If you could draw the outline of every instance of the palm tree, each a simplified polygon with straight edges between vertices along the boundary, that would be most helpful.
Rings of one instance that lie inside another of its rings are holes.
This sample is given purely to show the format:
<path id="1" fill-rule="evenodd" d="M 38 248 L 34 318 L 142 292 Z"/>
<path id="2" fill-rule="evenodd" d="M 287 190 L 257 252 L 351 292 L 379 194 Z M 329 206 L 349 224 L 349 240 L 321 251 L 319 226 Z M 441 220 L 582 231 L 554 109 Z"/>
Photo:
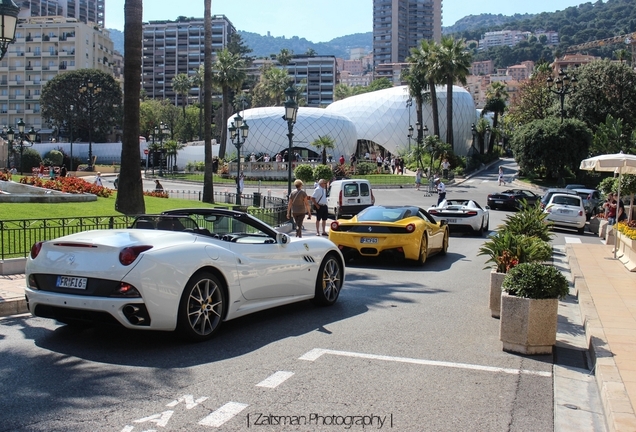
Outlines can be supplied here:
<path id="1" fill-rule="evenodd" d="M 227 134 L 227 130 L 226 123 L 229 116 L 230 116 L 229 109 L 231 105 L 231 91 L 239 89 L 246 78 L 244 60 L 238 55 L 232 53 L 226 49 L 217 53 L 217 57 L 211 76 L 211 82 L 222 90 L 222 103 L 221 110 L 222 114 L 221 137 L 221 141 L 219 151 L 219 158 L 223 159 L 225 157 Z"/>
<path id="2" fill-rule="evenodd" d="M 182 73 L 177 75 L 173 78 L 172 85 L 174 92 L 179 95 L 183 98 L 183 115 L 185 120 L 186 114 L 187 97 L 193 85 L 192 79 L 186 74 Z"/>
<path id="3" fill-rule="evenodd" d="M 311 145 L 321 150 L 322 154 L 322 164 L 326 166 L 326 159 L 327 161 L 326 152 L 327 148 L 332 149 L 335 147 L 335 140 L 329 136 L 319 136 L 319 138 L 313 141 Z"/>
<path id="4" fill-rule="evenodd" d="M 453 121 L 453 85 L 456 81 L 462 84 L 466 84 L 466 78 L 469 73 L 470 64 L 472 56 L 466 49 L 465 44 L 463 39 L 456 39 L 451 36 L 442 36 L 439 52 L 439 69 L 442 75 L 445 79 L 447 90 L 447 142 L 454 150 Z"/>
<path id="5" fill-rule="evenodd" d="M 444 80 L 440 75 L 438 59 L 439 59 L 438 50 L 439 48 L 433 41 L 421 40 L 419 46 L 411 50 L 410 62 L 415 64 L 414 72 L 417 74 L 423 74 L 425 80 L 428 81 L 428 88 L 430 95 L 431 110 L 433 119 L 433 135 L 440 136 L 439 113 L 438 102 L 436 92 L 436 85 Z"/>
<path id="6" fill-rule="evenodd" d="M 115 203 L 115 210 L 127 215 L 140 214 L 145 213 L 145 206 L 141 173 L 139 165 L 140 158 L 139 143 L 140 109 L 140 102 L 139 98 L 141 86 L 139 78 L 141 74 L 142 46 L 142 20 L 143 4 L 142 0 L 126 0 L 125 5 L 124 48 L 125 53 L 124 88 L 124 109 L 121 166 L 119 189 Z"/>
<path id="7" fill-rule="evenodd" d="M 285 48 L 284 48 L 282 49 L 281 49 L 279 54 L 276 55 L 276 58 L 280 65 L 284 67 L 288 65 L 290 63 L 293 56 L 293 51 L 291 51 Z"/>
<path id="8" fill-rule="evenodd" d="M 501 82 L 493 82 L 487 90 L 486 95 L 486 103 L 482 112 L 482 113 L 489 111 L 494 113 L 492 128 L 493 133 L 491 133 L 488 145 L 488 153 L 491 154 L 493 150 L 496 137 L 495 131 L 498 130 L 498 124 L 499 116 L 504 114 L 507 105 L 508 95 L 505 84 Z"/>

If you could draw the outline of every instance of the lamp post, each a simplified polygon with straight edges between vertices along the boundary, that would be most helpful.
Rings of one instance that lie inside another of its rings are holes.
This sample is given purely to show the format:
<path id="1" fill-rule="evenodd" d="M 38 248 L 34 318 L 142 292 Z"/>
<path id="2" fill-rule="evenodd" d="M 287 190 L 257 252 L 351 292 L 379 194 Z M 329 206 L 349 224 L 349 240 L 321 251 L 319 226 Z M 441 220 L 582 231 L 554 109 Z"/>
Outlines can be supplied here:
<path id="1" fill-rule="evenodd" d="M 4 56 L 8 49 L 9 44 L 15 40 L 15 35 L 17 23 L 17 20 L 20 9 L 12 0 L 0 0 L 0 61 Z"/>
<path id="2" fill-rule="evenodd" d="M 18 128 L 18 132 L 17 136 L 19 148 L 20 158 L 20 174 L 23 175 L 23 155 L 24 147 L 31 147 L 36 138 L 37 132 L 31 127 L 27 134 L 24 133 L 25 129 L 25 125 L 24 120 L 20 119 L 17 124 Z M 7 138 L 11 146 L 13 146 L 16 135 L 15 131 L 10 127 L 7 131 Z M 27 140 L 25 144 L 25 139 Z"/>
<path id="3" fill-rule="evenodd" d="M 297 91 L 291 86 L 284 91 L 287 98 L 284 104 L 285 112 L 283 118 L 288 124 L 288 175 L 288 199 L 291 193 L 292 167 L 292 157 L 293 135 L 293 127 L 296 121 L 298 109 L 298 105 L 296 99 Z"/>
<path id="4" fill-rule="evenodd" d="M 232 142 L 237 149 L 238 154 L 237 163 L 237 172 L 236 183 L 237 193 L 236 204 L 241 206 L 241 191 L 240 187 L 241 163 L 241 149 L 243 144 L 244 144 L 249 132 L 249 127 L 242 117 L 238 113 L 234 118 L 234 120 L 229 128 L 230 136 Z"/>
<path id="5" fill-rule="evenodd" d="M 89 116 L 89 144 L 88 159 L 89 159 L 87 171 L 93 171 L 92 137 L 93 127 L 94 127 L 93 120 L 93 113 L 95 106 L 96 97 L 101 92 L 101 88 L 98 84 L 94 84 L 90 77 L 86 82 L 81 85 L 79 90 L 80 94 L 86 96 L 86 105 Z"/>
<path id="6" fill-rule="evenodd" d="M 563 123 L 565 113 L 564 108 L 564 104 L 565 96 L 575 91 L 578 82 L 575 76 L 570 77 L 563 69 L 560 69 L 556 80 L 554 80 L 552 76 L 548 77 L 547 80 L 548 89 L 553 93 L 559 96 L 560 100 L 561 118 L 561 123 Z"/>

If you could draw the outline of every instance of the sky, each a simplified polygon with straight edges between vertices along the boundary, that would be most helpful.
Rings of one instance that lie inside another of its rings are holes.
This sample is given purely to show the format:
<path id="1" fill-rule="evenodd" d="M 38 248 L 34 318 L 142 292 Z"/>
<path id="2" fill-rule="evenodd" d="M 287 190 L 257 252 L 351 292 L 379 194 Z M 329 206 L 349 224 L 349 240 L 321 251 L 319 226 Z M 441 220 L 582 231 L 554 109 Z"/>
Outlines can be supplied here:
<path id="1" fill-rule="evenodd" d="M 313 42 L 325 42 L 341 36 L 372 31 L 372 0 L 212 0 L 212 14 L 224 14 L 238 30 L 266 35 L 269 31 L 273 37 L 288 37 L 297 36 Z M 585 0 L 535 0 L 531 1 L 511 0 L 482 0 L 478 1 L 456 0 L 443 0 L 442 7 L 443 26 L 449 26 L 465 16 L 485 13 L 511 15 L 518 13 L 531 13 L 552 12 L 585 3 Z M 204 0 L 144 0 L 143 22 L 158 20 L 173 20 L 180 16 L 203 18 L 204 11 Z M 124 0 L 105 0 L 106 27 L 123 30 L 124 22 Z"/>

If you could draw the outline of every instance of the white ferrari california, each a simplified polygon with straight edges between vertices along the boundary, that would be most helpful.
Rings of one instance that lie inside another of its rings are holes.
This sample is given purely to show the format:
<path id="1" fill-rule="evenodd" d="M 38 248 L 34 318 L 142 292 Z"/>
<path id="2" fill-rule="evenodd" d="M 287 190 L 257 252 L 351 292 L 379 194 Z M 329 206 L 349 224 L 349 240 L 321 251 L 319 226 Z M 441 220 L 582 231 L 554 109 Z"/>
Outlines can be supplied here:
<path id="1" fill-rule="evenodd" d="M 429 214 L 438 221 L 445 220 L 448 224 L 451 231 L 456 230 L 470 230 L 475 233 L 482 235 L 489 231 L 489 206 L 481 207 L 475 200 L 459 199 L 444 200 L 437 206 L 433 206 L 428 209 Z"/>
<path id="2" fill-rule="evenodd" d="M 69 325 L 113 324 L 132 329 L 176 331 L 189 340 L 200 341 L 210 338 L 217 332 L 222 322 L 266 309 L 310 299 L 319 305 L 332 305 L 337 301 L 344 281 L 345 269 L 343 256 L 333 242 L 323 237 L 292 238 L 244 212 L 222 209 L 181 209 L 154 215 L 139 215 L 129 229 L 97 230 L 82 232 L 34 244 L 26 263 L 26 298 L 32 315 L 53 319 Z"/>

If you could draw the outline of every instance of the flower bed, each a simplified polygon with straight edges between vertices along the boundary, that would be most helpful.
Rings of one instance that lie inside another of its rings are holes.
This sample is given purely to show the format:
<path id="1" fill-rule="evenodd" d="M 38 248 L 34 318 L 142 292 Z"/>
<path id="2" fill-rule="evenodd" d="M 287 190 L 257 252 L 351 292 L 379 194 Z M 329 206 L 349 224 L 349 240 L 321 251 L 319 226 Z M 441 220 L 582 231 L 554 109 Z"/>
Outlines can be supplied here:
<path id="1" fill-rule="evenodd" d="M 114 193 L 111 189 L 91 183 L 81 178 L 75 177 L 59 177 L 53 180 L 43 178 L 33 177 L 23 177 L 20 179 L 20 183 L 42 188 L 59 191 L 72 194 L 81 194 L 86 193 L 93 194 L 100 197 L 109 198 Z"/>

